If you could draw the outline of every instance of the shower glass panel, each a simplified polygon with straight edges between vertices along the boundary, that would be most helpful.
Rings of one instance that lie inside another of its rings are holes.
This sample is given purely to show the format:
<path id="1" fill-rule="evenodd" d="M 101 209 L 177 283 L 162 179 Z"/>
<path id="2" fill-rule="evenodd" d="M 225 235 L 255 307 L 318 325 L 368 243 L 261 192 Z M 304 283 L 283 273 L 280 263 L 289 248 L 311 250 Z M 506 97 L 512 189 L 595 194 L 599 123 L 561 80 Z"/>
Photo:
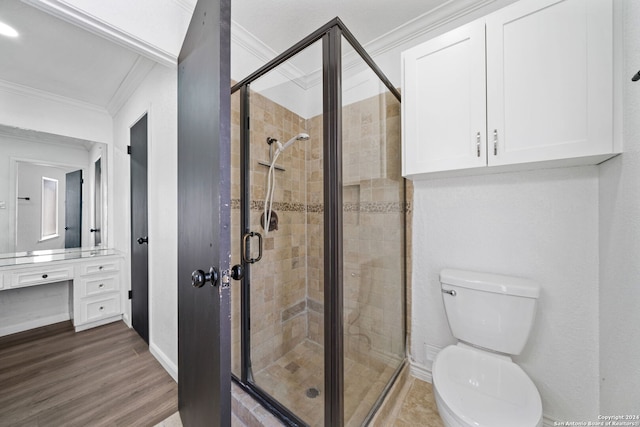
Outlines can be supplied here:
<path id="1" fill-rule="evenodd" d="M 401 175 L 400 136 L 400 102 L 352 47 L 343 37 L 342 46 L 342 133 L 343 249 L 344 258 L 343 269 L 344 408 L 344 420 L 346 426 L 359 426 L 363 424 L 404 360 L 404 241 L 405 219 L 404 180 Z"/>
<path id="2" fill-rule="evenodd" d="M 250 341 L 251 371 L 255 385 L 275 399 L 309 425 L 323 425 L 324 407 L 323 309 L 321 268 L 323 257 L 321 241 L 323 236 L 322 219 L 322 81 L 321 77 L 322 61 L 320 43 L 317 42 L 253 82 L 249 89 L 249 121 L 250 147 L 247 166 L 249 170 L 250 231 L 262 235 L 245 238 L 251 247 L 246 258 L 261 259 L 250 264 Z M 273 195 L 266 201 L 268 191 Z"/>
<path id="3" fill-rule="evenodd" d="M 232 265 L 243 268 L 242 286 L 232 286 L 232 372 L 237 384 L 277 415 L 286 425 L 335 427 L 367 425 L 404 363 L 405 315 L 405 192 L 400 170 L 400 96 L 337 17 L 232 87 L 231 109 L 232 173 Z"/>

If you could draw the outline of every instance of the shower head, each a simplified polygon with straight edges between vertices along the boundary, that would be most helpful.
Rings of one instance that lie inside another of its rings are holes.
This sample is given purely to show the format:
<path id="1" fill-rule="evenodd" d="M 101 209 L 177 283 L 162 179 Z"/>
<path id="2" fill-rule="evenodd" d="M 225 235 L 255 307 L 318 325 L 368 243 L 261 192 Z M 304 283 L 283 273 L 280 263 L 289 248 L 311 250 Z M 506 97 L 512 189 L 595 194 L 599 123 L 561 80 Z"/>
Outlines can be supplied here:
<path id="1" fill-rule="evenodd" d="M 291 145 L 296 141 L 301 140 L 307 140 L 311 137 L 308 134 L 304 133 L 299 133 L 284 144 L 280 145 L 279 146 L 279 151 L 283 151 Z"/>

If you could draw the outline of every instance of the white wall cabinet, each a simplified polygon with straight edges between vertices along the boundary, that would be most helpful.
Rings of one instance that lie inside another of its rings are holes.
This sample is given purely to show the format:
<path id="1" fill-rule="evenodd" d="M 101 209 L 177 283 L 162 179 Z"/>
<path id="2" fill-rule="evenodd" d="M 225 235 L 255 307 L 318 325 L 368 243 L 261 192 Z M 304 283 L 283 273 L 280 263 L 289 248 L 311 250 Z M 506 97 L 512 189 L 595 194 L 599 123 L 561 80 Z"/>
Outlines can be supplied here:
<path id="1" fill-rule="evenodd" d="M 522 0 L 485 17 L 403 52 L 403 175 L 410 178 L 430 173 L 475 168 L 498 167 L 523 165 L 537 167 L 599 163 L 621 151 L 613 134 L 613 22 L 611 0 Z"/>

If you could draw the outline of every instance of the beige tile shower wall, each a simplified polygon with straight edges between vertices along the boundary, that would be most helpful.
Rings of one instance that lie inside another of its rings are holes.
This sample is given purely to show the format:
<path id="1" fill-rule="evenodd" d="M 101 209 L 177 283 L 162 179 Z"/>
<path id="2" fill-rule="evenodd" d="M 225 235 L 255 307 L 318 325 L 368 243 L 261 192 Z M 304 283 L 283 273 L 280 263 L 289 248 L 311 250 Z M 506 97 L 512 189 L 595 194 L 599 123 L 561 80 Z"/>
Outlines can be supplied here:
<path id="1" fill-rule="evenodd" d="M 283 167 L 285 171 L 275 170 L 276 187 L 273 199 L 273 209 L 278 217 L 278 229 L 267 233 L 263 230 L 260 220 L 263 211 L 268 169 L 257 161 L 269 162 L 269 147 L 266 141 L 267 137 L 277 138 L 283 143 L 298 133 L 307 132 L 304 119 L 257 93 L 252 92 L 250 106 L 251 125 L 250 172 L 251 230 L 263 235 L 263 258 L 251 267 L 251 339 L 252 363 L 255 371 L 262 369 L 298 344 L 307 337 L 306 276 L 306 256 L 307 250 L 305 208 L 306 201 L 305 168 L 307 142 L 300 141 L 292 145 L 278 157 L 276 164 Z M 239 96 L 233 95 L 232 102 L 232 257 L 236 263 L 240 256 L 240 183 Z M 232 293 L 234 362 L 239 359 L 239 328 L 239 290 Z M 252 249 L 251 257 L 258 257 L 257 249 Z M 257 243 L 255 237 L 252 242 Z"/>
<path id="2" fill-rule="evenodd" d="M 344 311 L 345 351 L 348 358 L 361 361 L 375 354 L 384 359 L 400 357 L 403 353 L 405 336 L 402 332 L 405 314 L 403 297 L 405 208 L 400 164 L 400 105 L 391 94 L 385 94 L 352 104 L 343 108 L 343 127 L 344 287 Z M 318 224 L 322 224 L 322 213 L 309 211 L 308 222 L 310 241 L 307 263 L 309 267 L 309 335 L 312 340 L 322 344 L 322 272 L 323 248 L 322 234 Z M 321 203 L 322 154 L 320 150 L 307 160 L 307 178 L 309 209 L 316 202 Z M 322 129 L 322 116 L 309 119 L 309 127 Z M 321 148 L 321 140 L 315 146 Z M 317 242 L 311 240 L 316 236 Z"/>
<path id="3" fill-rule="evenodd" d="M 323 162 L 322 158 L 323 148 L 323 121 L 321 115 L 307 120 L 310 136 L 310 143 L 306 161 L 307 165 L 306 181 L 307 189 L 307 234 L 308 238 L 307 263 L 308 284 L 307 295 L 309 339 L 323 346 L 324 314 L 323 316 L 324 298 L 323 288 L 324 284 L 323 268 L 324 254 L 323 203 Z"/>
<path id="4" fill-rule="evenodd" d="M 347 123 L 343 133 L 343 154 L 346 160 L 343 172 L 345 185 L 344 200 L 345 216 L 344 241 L 345 271 L 344 306 L 345 350 L 347 357 L 358 361 L 376 354 L 381 360 L 396 359 L 403 355 L 404 337 L 403 329 L 404 317 L 403 284 L 404 264 L 404 195 L 400 156 L 400 105 L 391 94 L 384 94 L 344 107 L 343 112 L 343 123 Z"/>

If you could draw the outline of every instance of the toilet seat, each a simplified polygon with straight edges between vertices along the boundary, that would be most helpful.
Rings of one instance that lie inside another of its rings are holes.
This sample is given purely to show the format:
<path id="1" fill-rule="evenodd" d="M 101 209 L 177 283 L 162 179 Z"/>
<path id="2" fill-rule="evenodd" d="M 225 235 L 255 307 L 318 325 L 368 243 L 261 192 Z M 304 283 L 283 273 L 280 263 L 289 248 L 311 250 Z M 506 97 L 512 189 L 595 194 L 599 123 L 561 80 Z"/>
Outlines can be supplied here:
<path id="1" fill-rule="evenodd" d="M 542 425 L 542 408 L 540 396 L 534 384 L 522 369 L 508 358 L 461 344 L 444 348 L 438 355 L 433 365 L 433 381 L 440 412 L 444 420 L 448 420 L 450 425 L 485 427 L 511 427 L 515 426 L 530 427 Z"/>

